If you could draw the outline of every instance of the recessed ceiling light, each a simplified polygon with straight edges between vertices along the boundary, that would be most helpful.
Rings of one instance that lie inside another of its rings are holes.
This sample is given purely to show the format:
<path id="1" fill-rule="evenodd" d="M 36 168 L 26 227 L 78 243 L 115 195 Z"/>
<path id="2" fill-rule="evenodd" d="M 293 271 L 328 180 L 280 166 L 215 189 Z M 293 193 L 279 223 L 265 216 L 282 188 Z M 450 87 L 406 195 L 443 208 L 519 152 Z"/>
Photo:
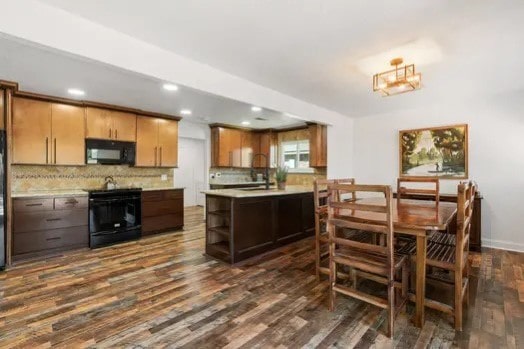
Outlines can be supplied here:
<path id="1" fill-rule="evenodd" d="M 169 83 L 165 83 L 164 85 L 163 83 L 163 87 L 165 90 L 172 91 L 176 91 L 178 90 L 178 86 L 174 84 Z"/>
<path id="2" fill-rule="evenodd" d="M 252 106 L 251 109 L 253 112 L 259 112 L 263 109 L 260 107 L 256 106 Z"/>
<path id="3" fill-rule="evenodd" d="M 85 92 L 82 90 L 74 88 L 69 88 L 67 91 L 69 94 L 77 96 L 81 96 L 85 95 Z"/>
<path id="4" fill-rule="evenodd" d="M 242 121 L 241 124 L 246 126 L 251 124 L 250 123 L 249 121 L 248 121 Z"/>
<path id="5" fill-rule="evenodd" d="M 188 109 L 182 109 L 180 112 L 180 114 L 185 115 L 191 115 L 192 113 L 192 111 Z"/>

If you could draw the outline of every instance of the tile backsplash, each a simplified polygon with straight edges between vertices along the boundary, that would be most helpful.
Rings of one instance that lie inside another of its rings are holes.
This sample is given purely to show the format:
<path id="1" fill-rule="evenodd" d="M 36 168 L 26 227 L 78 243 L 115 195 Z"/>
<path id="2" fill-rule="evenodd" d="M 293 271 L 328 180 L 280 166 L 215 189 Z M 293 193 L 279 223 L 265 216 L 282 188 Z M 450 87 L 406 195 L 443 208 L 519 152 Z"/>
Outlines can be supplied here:
<path id="1" fill-rule="evenodd" d="M 210 184 L 225 183 L 238 183 L 250 181 L 252 180 L 250 176 L 250 169 L 215 168 L 210 168 L 210 174 L 215 174 L 214 180 L 210 178 L 209 182 Z M 312 186 L 314 181 L 317 179 L 326 179 L 326 169 L 314 169 L 314 173 L 288 173 L 287 184 L 292 185 L 299 185 Z M 275 169 L 270 169 L 270 176 L 274 182 L 274 175 Z M 263 173 L 264 169 L 257 169 L 256 173 Z M 216 173 L 220 173 L 220 177 L 216 177 Z"/>
<path id="2" fill-rule="evenodd" d="M 126 165 L 99 165 L 77 166 L 42 166 L 20 165 L 12 165 L 11 170 L 12 182 L 11 186 L 13 192 L 24 192 L 40 190 L 71 189 L 95 189 L 103 187 L 105 176 L 112 176 L 120 187 L 133 186 L 146 188 L 157 187 L 164 187 L 173 185 L 173 168 L 144 168 L 130 167 Z M 162 180 L 161 175 L 166 175 L 168 180 Z"/>

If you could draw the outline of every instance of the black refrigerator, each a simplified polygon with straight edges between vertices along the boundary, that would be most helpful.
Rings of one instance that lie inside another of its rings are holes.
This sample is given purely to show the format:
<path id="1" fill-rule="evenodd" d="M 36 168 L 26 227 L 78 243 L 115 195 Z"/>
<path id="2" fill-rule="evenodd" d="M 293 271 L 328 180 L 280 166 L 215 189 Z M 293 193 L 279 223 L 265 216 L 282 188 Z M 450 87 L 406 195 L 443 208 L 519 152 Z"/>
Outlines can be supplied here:
<path id="1" fill-rule="evenodd" d="M 5 196 L 6 195 L 5 191 L 6 177 L 5 179 L 6 155 L 5 157 L 6 149 L 6 134 L 4 130 L 0 130 L 0 270 L 3 270 L 5 268 L 6 258 L 6 243 L 5 220 L 5 213 L 6 215 L 5 205 L 6 201 Z"/>

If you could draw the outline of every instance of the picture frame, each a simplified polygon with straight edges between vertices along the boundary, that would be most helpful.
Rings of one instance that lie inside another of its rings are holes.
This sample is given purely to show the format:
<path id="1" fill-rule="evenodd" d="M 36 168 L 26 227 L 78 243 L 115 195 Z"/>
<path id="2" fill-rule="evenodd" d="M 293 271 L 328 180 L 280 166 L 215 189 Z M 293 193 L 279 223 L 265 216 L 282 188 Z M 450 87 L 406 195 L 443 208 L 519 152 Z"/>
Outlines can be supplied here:
<path id="1" fill-rule="evenodd" d="M 453 125 L 403 130 L 399 130 L 399 177 L 438 177 L 444 179 L 468 179 L 468 124 Z"/>

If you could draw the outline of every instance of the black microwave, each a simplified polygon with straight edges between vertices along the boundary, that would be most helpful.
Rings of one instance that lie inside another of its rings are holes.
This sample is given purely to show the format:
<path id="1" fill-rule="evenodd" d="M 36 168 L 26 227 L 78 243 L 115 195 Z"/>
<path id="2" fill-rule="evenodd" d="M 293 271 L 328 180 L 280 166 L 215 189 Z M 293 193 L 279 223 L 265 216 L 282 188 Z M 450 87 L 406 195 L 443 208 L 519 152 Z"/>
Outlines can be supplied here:
<path id="1" fill-rule="evenodd" d="M 120 164 L 135 165 L 135 160 L 136 144 L 133 142 L 129 142 L 105 140 L 93 139 L 86 139 L 86 164 L 114 164 L 112 165 Z"/>

